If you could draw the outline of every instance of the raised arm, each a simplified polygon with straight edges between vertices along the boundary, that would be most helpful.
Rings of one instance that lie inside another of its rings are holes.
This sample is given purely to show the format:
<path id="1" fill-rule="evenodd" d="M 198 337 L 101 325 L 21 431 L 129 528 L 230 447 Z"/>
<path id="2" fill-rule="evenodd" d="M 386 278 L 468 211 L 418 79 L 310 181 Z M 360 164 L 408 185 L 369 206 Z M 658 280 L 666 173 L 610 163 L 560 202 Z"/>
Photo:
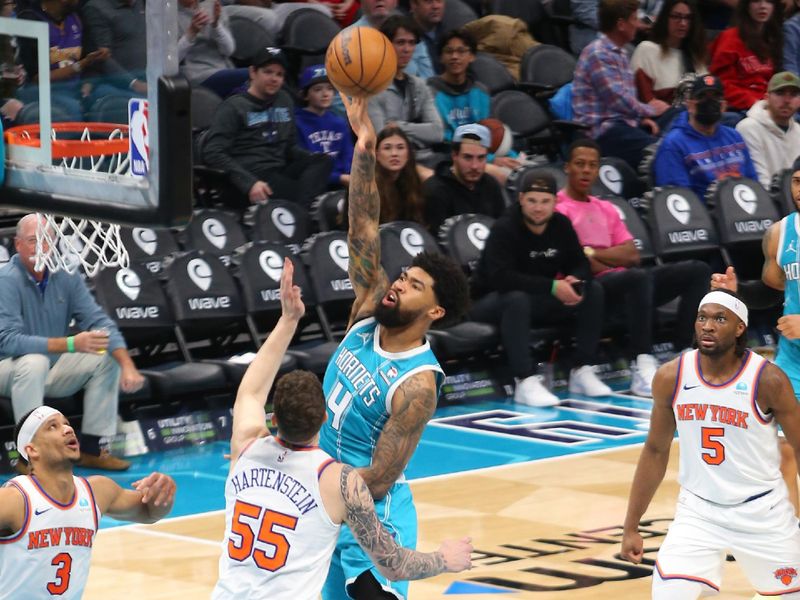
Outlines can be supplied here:
<path id="1" fill-rule="evenodd" d="M 173 507 L 176 485 L 172 478 L 164 474 L 155 472 L 147 477 L 133 483 L 134 490 L 125 490 L 110 478 L 103 476 L 95 476 L 88 479 L 101 513 L 106 514 L 116 519 L 144 523 L 155 523 L 169 513 Z"/>
<path id="2" fill-rule="evenodd" d="M 350 124 L 357 137 L 350 176 L 348 207 L 349 228 L 348 233 L 349 262 L 348 272 L 356 297 L 351 312 L 349 325 L 373 312 L 375 307 L 388 288 L 388 279 L 381 265 L 379 228 L 380 199 L 375 178 L 375 162 L 376 138 L 374 128 L 367 112 L 368 102 L 364 97 L 348 98 L 342 95 Z"/>
<path id="3" fill-rule="evenodd" d="M 411 376 L 397 388 L 392 399 L 392 413 L 384 426 L 376 445 L 370 466 L 359 470 L 373 497 L 378 500 L 383 498 L 402 473 L 416 448 L 425 426 L 435 411 L 437 399 L 435 378 L 432 371 L 424 371 Z"/>
<path id="4" fill-rule="evenodd" d="M 643 540 L 638 531 L 639 523 L 664 477 L 669 458 L 670 449 L 676 427 L 672 406 L 672 399 L 678 367 L 678 358 L 660 367 L 653 380 L 653 406 L 648 436 L 639 459 L 631 488 L 624 525 L 621 557 L 636 564 L 641 562 L 643 554 Z"/>
<path id="5" fill-rule="evenodd" d="M 282 311 L 281 317 L 249 366 L 239 386 L 233 409 L 233 418 L 231 444 L 231 469 L 241 452 L 253 439 L 265 435 L 268 431 L 266 424 L 265 403 L 286 351 L 295 333 L 297 325 L 305 310 L 299 287 L 293 285 L 293 263 L 289 258 L 285 258 L 281 277 L 280 292 Z"/>
<path id="6" fill-rule="evenodd" d="M 435 576 L 444 572 L 459 572 L 471 567 L 470 555 L 472 550 L 470 538 L 454 541 L 444 541 L 437 552 L 424 553 L 411 550 L 398 545 L 392 536 L 381 524 L 376 514 L 373 500 L 368 489 L 363 480 L 353 468 L 343 464 L 340 476 L 340 491 L 345 509 L 344 520 L 348 525 L 361 547 L 365 550 L 381 573 L 391 580 L 412 580 Z"/>

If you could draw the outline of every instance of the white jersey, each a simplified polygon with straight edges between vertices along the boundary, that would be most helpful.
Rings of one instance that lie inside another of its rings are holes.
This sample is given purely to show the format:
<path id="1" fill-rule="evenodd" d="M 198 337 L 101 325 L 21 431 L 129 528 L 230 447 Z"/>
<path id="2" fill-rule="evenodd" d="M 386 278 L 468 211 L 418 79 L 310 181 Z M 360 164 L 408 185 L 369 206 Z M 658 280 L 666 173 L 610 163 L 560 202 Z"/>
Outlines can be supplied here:
<path id="1" fill-rule="evenodd" d="M 324 583 L 341 525 L 334 524 L 323 506 L 318 481 L 323 470 L 335 461 L 318 447 L 298 449 L 288 447 L 272 436 L 257 439 L 242 452 L 226 483 L 226 535 L 219 564 L 219 579 L 212 596 L 213 600 L 246 598 L 250 600 L 316 600 Z"/>
<path id="2" fill-rule="evenodd" d="M 756 353 L 747 350 L 743 357 L 741 369 L 728 381 L 717 385 L 706 382 L 702 377 L 698 351 L 694 350 L 681 355 L 673 400 L 673 406 L 680 443 L 679 483 L 688 491 L 708 501 L 724 505 L 733 505 L 741 503 L 780 487 L 782 483 L 777 428 L 772 416 L 763 414 L 756 402 L 760 374 L 768 362 Z"/>
<path id="3" fill-rule="evenodd" d="M 17 476 L 5 485 L 16 487 L 23 495 L 25 502 L 25 520 L 21 531 L 7 537 L 0 537 L 0 600 L 39 600 L 54 597 L 64 600 L 81 599 L 88 576 L 92 547 L 100 515 L 89 483 L 83 478 L 73 476 L 75 492 L 72 502 L 62 505 L 48 496 L 33 476 Z"/>

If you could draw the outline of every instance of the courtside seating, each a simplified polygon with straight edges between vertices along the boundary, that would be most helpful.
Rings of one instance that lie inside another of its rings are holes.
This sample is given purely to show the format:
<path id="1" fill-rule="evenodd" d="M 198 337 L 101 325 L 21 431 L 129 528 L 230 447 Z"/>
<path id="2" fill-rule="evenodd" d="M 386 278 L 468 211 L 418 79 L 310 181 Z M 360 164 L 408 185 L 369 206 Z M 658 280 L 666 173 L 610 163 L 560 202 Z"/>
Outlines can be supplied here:
<path id="1" fill-rule="evenodd" d="M 152 273 L 161 272 L 163 259 L 178 252 L 178 245 L 170 229 L 163 228 L 131 227 L 122 227 L 120 231 L 120 237 L 123 245 L 128 252 L 131 264 L 142 264 Z"/>
<path id="2" fill-rule="evenodd" d="M 404 269 L 408 267 L 416 254 L 423 251 L 438 253 L 441 252 L 436 240 L 427 230 L 418 223 L 410 221 L 396 221 L 390 223 L 386 223 L 380 226 L 381 254 L 381 263 L 390 282 L 398 278 Z"/>
<path id="3" fill-rule="evenodd" d="M 651 228 L 653 247 L 658 257 L 665 262 L 694 258 L 702 260 L 719 259 L 720 253 L 718 233 L 706 208 L 690 189 L 674 186 L 667 186 L 653 190 L 648 215 L 648 222 Z"/>
<path id="4" fill-rule="evenodd" d="M 299 253 L 301 246 L 310 233 L 309 216 L 307 210 L 298 204 L 288 201 L 275 199 L 256 207 L 245 217 L 245 221 L 251 224 L 253 241 L 267 241 L 279 243 L 290 247 L 294 253 Z"/>
<path id="5" fill-rule="evenodd" d="M 181 243 L 185 250 L 198 250 L 216 256 L 227 266 L 231 264 L 231 256 L 236 249 L 247 243 L 247 238 L 236 214 L 230 212 L 213 209 L 202 209 L 195 212 L 190 223 L 179 235 Z"/>
<path id="6" fill-rule="evenodd" d="M 770 190 L 773 199 L 782 217 L 796 211 L 796 207 L 793 200 L 791 189 L 791 180 L 793 169 L 785 169 L 774 176 Z"/>

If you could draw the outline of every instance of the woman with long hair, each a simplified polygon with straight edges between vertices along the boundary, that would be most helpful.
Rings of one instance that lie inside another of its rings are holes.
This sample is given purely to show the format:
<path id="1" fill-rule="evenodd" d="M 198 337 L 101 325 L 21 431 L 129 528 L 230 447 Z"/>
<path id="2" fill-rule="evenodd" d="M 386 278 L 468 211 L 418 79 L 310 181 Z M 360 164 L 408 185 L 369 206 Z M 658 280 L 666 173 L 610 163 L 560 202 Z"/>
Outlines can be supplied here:
<path id="1" fill-rule="evenodd" d="M 769 80 L 775 72 L 780 70 L 783 62 L 783 35 L 782 31 L 783 5 L 779 0 L 739 0 L 736 10 L 736 26 L 724 30 L 711 46 L 711 73 L 719 77 L 724 86 L 725 99 L 730 110 L 747 111 L 757 101 L 764 97 Z"/>
<path id="2" fill-rule="evenodd" d="M 665 0 L 653 26 L 649 41 L 642 41 L 635 49 L 631 62 L 631 67 L 634 72 L 638 95 L 644 103 L 656 98 L 672 104 L 677 86 L 686 73 L 702 74 L 707 72 L 707 60 L 705 31 L 694 0 Z"/>
<path id="3" fill-rule="evenodd" d="M 376 182 L 380 198 L 379 224 L 402 220 L 415 222 L 425 226 L 424 197 L 422 193 L 422 182 L 433 174 L 432 170 L 416 163 L 412 143 L 406 134 L 398 126 L 388 125 L 377 134 L 376 147 L 376 166 L 375 170 Z M 347 225 L 347 202 L 345 204 L 341 220 L 343 225 Z"/>

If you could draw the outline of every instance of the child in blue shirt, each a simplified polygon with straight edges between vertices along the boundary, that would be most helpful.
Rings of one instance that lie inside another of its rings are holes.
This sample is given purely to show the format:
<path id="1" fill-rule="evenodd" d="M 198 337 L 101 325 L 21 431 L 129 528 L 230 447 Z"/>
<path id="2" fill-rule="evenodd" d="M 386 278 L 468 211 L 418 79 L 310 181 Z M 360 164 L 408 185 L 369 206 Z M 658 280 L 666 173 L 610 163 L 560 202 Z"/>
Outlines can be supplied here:
<path id="1" fill-rule="evenodd" d="M 316 65 L 305 68 L 299 80 L 301 98 L 305 102 L 305 106 L 296 108 L 295 117 L 300 145 L 311 152 L 328 154 L 334 162 L 329 182 L 332 187 L 348 186 L 353 153 L 353 142 L 349 126 L 345 120 L 329 110 L 336 92 L 329 81 L 324 65 Z"/>

